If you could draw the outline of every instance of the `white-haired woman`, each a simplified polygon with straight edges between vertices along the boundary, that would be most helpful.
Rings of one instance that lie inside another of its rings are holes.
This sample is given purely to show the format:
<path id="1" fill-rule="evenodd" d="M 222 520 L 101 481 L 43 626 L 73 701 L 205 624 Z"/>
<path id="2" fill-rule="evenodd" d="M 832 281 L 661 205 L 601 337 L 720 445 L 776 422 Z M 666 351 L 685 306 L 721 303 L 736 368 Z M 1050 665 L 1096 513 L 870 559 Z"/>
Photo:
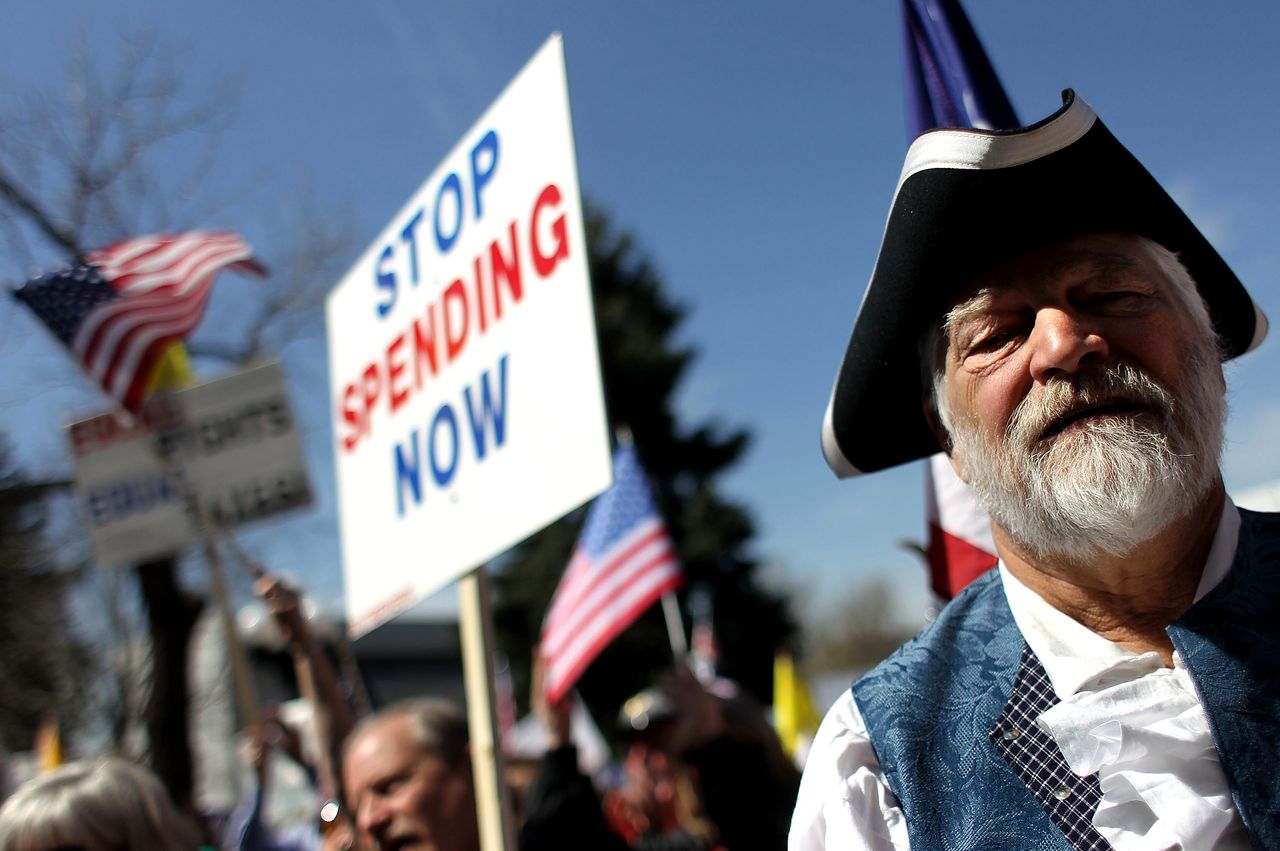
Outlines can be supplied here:
<path id="1" fill-rule="evenodd" d="M 115 756 L 66 764 L 23 785 L 0 809 L 0 851 L 49 851 L 72 848 L 82 851 L 194 851 L 201 846 L 195 826 L 176 809 L 159 780 L 150 771 Z"/>

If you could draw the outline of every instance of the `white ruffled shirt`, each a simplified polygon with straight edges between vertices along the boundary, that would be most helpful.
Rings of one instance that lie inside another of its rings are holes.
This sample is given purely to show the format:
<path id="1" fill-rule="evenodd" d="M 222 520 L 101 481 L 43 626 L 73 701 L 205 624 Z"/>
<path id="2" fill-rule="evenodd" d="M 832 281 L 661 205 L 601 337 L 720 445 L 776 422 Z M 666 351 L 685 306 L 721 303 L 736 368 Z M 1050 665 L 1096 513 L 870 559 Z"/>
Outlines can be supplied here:
<path id="1" fill-rule="evenodd" d="M 1097 771 L 1103 796 L 1092 822 L 1117 851 L 1154 851 L 1158 849 L 1247 849 L 1252 847 L 1231 798 L 1200 698 L 1176 651 L 1173 668 L 1165 668 L 1158 653 L 1135 654 L 1106 639 L 1051 606 L 1011 575 L 1002 562 L 998 568 L 1014 619 L 1031 649 L 1038 656 L 1061 702 L 1040 716 L 1038 724 L 1055 740 L 1073 771 L 1084 777 Z M 886 782 L 852 693 L 847 690 L 825 716 L 809 752 L 790 831 L 789 851 L 906 851 L 909 847 L 905 817 Z M 1198 601 L 1228 574 L 1239 538 L 1240 514 L 1228 497 L 1196 595 Z"/>

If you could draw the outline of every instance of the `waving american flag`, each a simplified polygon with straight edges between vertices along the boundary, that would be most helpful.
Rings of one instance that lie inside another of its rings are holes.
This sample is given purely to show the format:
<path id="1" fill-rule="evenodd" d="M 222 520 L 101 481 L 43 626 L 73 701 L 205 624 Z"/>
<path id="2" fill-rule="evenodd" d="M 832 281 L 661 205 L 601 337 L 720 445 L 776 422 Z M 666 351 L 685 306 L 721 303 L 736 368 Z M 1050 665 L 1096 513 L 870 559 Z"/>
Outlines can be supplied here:
<path id="1" fill-rule="evenodd" d="M 252 258 L 251 248 L 235 233 L 194 231 L 170 235 L 151 235 L 125 240 L 89 253 L 75 266 L 28 281 L 14 296 L 29 306 L 67 348 L 89 377 L 128 410 L 136 411 L 144 401 L 151 370 L 169 345 L 188 336 L 201 321 L 215 277 L 225 267 L 264 276 L 267 270 Z"/>
<path id="2" fill-rule="evenodd" d="M 548 702 L 559 702 L 603 648 L 664 594 L 680 586 L 683 577 L 671 541 L 656 509 L 645 474 L 631 443 L 622 443 L 614 453 L 614 484 L 592 504 L 573 554 L 550 605 L 543 627 L 540 648 L 546 667 L 544 686 Z"/>

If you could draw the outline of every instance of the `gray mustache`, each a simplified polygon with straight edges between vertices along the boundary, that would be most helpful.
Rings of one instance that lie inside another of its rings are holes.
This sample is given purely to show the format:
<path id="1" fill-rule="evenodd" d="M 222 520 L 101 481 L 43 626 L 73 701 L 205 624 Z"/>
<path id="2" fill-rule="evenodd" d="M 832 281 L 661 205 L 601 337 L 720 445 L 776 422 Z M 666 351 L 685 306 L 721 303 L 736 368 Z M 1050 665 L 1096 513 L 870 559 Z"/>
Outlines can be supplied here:
<path id="1" fill-rule="evenodd" d="M 1028 447 L 1061 431 L 1072 422 L 1089 413 L 1112 410 L 1117 412 L 1140 410 L 1156 415 L 1163 424 L 1167 424 L 1172 413 L 1173 401 L 1172 395 L 1141 370 L 1125 363 L 1095 368 L 1069 377 L 1056 378 L 1045 385 L 1041 392 L 1028 396 L 1016 408 L 1007 426 L 1007 437 L 1018 444 Z"/>

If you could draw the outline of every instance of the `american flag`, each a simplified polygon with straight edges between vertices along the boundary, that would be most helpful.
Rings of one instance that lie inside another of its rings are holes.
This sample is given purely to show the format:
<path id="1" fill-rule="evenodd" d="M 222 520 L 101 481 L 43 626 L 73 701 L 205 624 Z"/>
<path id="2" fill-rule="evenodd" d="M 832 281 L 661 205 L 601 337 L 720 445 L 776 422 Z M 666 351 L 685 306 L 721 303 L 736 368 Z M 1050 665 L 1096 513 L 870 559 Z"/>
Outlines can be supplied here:
<path id="1" fill-rule="evenodd" d="M 28 305 L 70 351 L 85 373 L 129 411 L 137 411 L 145 399 L 148 378 L 166 347 L 190 334 L 201 321 L 216 274 L 226 267 L 263 276 L 267 270 L 252 258 L 251 248 L 235 233 L 193 231 L 170 235 L 151 235 L 125 240 L 89 253 L 72 267 L 29 281 L 13 295 Z"/>
<path id="2" fill-rule="evenodd" d="M 645 474 L 632 444 L 623 442 L 614 453 L 614 484 L 592 504 L 573 554 L 550 605 L 542 630 L 540 648 L 546 667 L 544 686 L 548 702 L 559 702 L 603 648 L 660 597 L 680 586 L 683 577 L 671 541 L 656 509 Z"/>

